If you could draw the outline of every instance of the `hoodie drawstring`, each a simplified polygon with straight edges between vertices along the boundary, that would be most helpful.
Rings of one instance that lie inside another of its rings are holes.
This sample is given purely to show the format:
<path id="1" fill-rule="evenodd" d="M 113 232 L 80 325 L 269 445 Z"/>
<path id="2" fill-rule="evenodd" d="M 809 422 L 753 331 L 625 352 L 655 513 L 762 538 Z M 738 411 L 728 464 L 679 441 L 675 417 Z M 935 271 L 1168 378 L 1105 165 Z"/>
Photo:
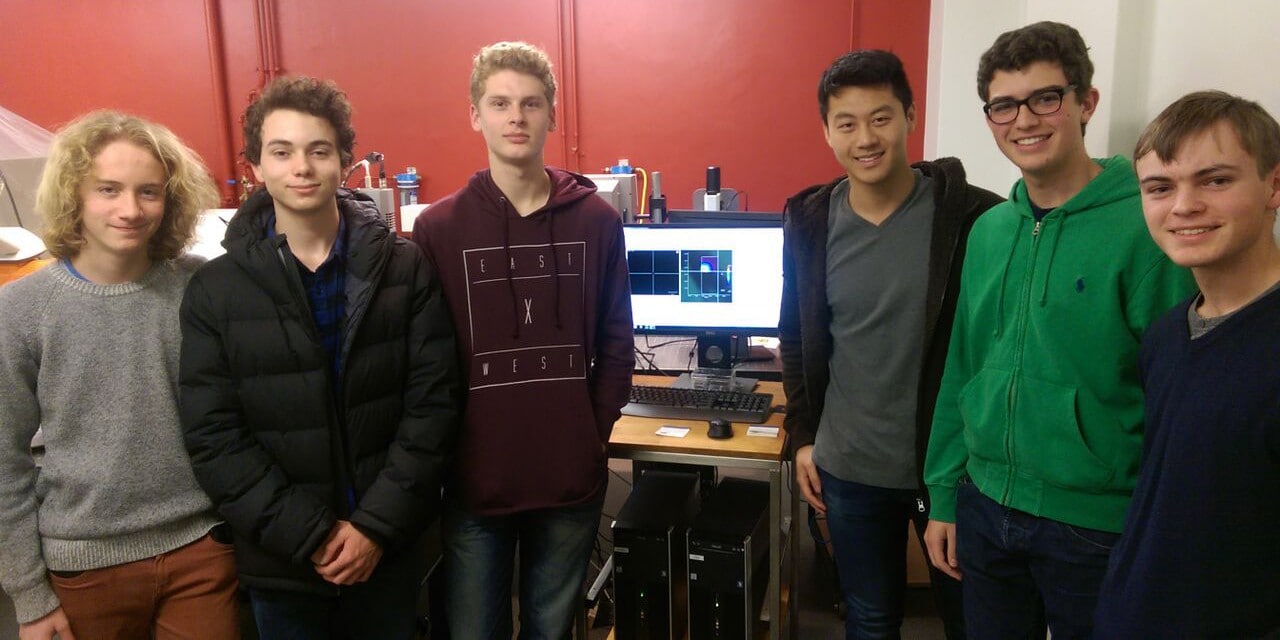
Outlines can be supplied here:
<path id="1" fill-rule="evenodd" d="M 546 216 L 550 249 L 553 260 L 554 305 L 555 313 L 555 325 L 557 330 L 562 329 L 560 305 L 561 299 L 561 288 L 559 276 L 558 252 L 554 234 L 554 215 L 552 211 L 548 211 Z"/>
<path id="2" fill-rule="evenodd" d="M 1012 235 L 1012 241 L 1011 245 L 1006 253 L 1006 261 L 1003 269 L 998 292 L 996 320 L 996 325 L 994 331 L 994 336 L 999 337 L 1003 334 L 1004 306 L 1006 291 L 1007 281 L 1017 244 L 1019 242 L 1021 231 L 1024 226 L 1025 219 L 1019 215 L 1018 220 L 1019 222 L 1018 227 Z"/>
<path id="3" fill-rule="evenodd" d="M 513 328 L 512 337 L 517 340 L 520 336 L 520 320 L 517 295 L 515 289 L 512 271 L 512 261 L 510 251 L 509 229 L 510 225 L 510 218 L 504 210 L 503 221 L 503 242 L 505 261 L 506 279 L 510 295 L 513 318 Z M 500 198 L 503 203 L 507 202 L 505 198 Z"/>
<path id="4" fill-rule="evenodd" d="M 1050 251 L 1045 273 L 1043 279 L 1042 290 L 1039 299 L 1039 303 L 1043 308 L 1047 303 L 1047 295 L 1051 273 L 1053 267 L 1056 250 L 1063 232 L 1063 228 L 1069 216 L 1065 215 L 1061 215 L 1061 223 L 1054 225 L 1055 229 L 1053 240 L 1050 246 Z"/>

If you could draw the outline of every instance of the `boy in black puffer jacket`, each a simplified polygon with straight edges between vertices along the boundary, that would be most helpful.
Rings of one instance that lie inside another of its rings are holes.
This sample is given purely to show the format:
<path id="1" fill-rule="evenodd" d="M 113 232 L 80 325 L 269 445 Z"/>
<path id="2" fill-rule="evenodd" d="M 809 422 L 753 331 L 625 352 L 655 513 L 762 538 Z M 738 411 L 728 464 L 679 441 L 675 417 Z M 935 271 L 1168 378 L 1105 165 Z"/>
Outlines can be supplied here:
<path id="1" fill-rule="evenodd" d="M 182 305 L 181 409 L 186 441 L 199 480 L 233 530 L 241 583 L 247 586 L 261 637 L 328 637 L 334 632 L 354 637 L 411 638 L 419 568 L 394 556 L 407 550 L 437 515 L 442 477 L 458 424 L 458 378 L 453 328 L 433 272 L 419 250 L 387 229 L 371 201 L 339 188 L 354 143 L 349 104 L 333 83 L 298 77 L 279 80 L 267 88 L 246 114 L 245 154 L 265 189 L 248 198 L 229 224 L 224 244 L 228 251 L 194 275 Z"/>

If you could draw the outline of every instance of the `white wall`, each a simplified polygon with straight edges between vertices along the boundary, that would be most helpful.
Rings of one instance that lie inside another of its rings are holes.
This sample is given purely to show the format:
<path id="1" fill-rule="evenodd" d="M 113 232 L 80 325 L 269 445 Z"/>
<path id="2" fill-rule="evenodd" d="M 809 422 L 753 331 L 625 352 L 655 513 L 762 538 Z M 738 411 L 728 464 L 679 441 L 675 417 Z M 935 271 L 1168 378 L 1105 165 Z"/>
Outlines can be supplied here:
<path id="1" fill-rule="evenodd" d="M 1276 79 L 1277 67 L 1280 63 L 1280 41 L 1277 37 L 1277 26 L 1280 22 L 1280 4 L 1274 0 L 1235 0 L 1210 4 L 1188 0 L 1151 0 L 1156 9 L 1150 23 L 1151 39 L 1147 112 L 1152 118 L 1169 103 L 1187 92 L 1204 89 L 1220 89 L 1258 101 L 1273 115 L 1280 117 L 1280 83 Z"/>
<path id="2" fill-rule="evenodd" d="M 1095 66 L 1094 83 L 1102 94 L 1099 110 L 1089 125 L 1085 142 L 1092 156 L 1129 155 L 1143 126 L 1168 104 L 1187 92 L 1203 89 L 1220 89 L 1258 101 L 1274 115 L 1280 116 L 1280 83 L 1274 79 L 1275 66 L 1280 65 L 1280 40 L 1273 34 L 1280 21 L 1280 3 L 1273 0 L 1238 0 L 1211 4 L 1198 0 L 1080 0 L 1068 4 L 1057 0 L 932 0 L 928 96 L 932 107 L 926 119 L 925 156 L 929 158 L 952 155 L 964 160 L 971 182 L 1005 195 L 1019 173 L 999 152 L 986 126 L 976 91 L 977 60 L 1000 33 L 1040 20 L 1053 20 L 1071 24 L 1083 34 Z"/>
<path id="3" fill-rule="evenodd" d="M 929 57 L 928 101 L 931 106 L 926 115 L 924 156 L 929 159 L 954 155 L 964 161 L 970 182 L 1004 195 L 1017 177 L 1018 172 L 998 150 L 986 125 L 976 87 L 976 72 L 979 58 L 1000 33 L 1025 23 L 1027 0 L 932 0 Z"/>

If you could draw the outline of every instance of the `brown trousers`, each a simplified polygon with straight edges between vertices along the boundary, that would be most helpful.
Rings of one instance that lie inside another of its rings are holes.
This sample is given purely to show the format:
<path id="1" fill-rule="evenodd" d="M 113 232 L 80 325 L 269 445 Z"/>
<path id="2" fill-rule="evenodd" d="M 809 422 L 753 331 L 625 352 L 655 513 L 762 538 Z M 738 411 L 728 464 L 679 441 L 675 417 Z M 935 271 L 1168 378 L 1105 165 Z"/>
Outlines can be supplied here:
<path id="1" fill-rule="evenodd" d="M 232 547 L 206 536 L 168 553 L 130 563 L 71 574 L 51 574 L 50 579 L 77 640 L 194 640 L 235 640 L 239 638 L 237 583 Z"/>

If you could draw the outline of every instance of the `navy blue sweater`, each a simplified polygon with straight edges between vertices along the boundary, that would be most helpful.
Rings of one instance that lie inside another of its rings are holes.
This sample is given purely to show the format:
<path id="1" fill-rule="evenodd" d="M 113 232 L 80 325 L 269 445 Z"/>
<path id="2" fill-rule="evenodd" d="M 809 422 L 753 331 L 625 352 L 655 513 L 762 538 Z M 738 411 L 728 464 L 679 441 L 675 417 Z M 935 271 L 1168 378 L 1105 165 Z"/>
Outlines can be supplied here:
<path id="1" fill-rule="evenodd" d="M 1141 369 L 1146 397 L 1146 433 L 1141 474 L 1128 512 L 1124 534 L 1111 555 L 1109 570 L 1100 594 L 1094 630 L 1097 638 L 1263 637 L 1280 631 L 1280 542 L 1276 530 L 1280 523 L 1280 290 L 1255 301 L 1197 340 L 1189 340 L 1188 303 L 1180 304 L 1149 328 L 1142 345 Z"/>

